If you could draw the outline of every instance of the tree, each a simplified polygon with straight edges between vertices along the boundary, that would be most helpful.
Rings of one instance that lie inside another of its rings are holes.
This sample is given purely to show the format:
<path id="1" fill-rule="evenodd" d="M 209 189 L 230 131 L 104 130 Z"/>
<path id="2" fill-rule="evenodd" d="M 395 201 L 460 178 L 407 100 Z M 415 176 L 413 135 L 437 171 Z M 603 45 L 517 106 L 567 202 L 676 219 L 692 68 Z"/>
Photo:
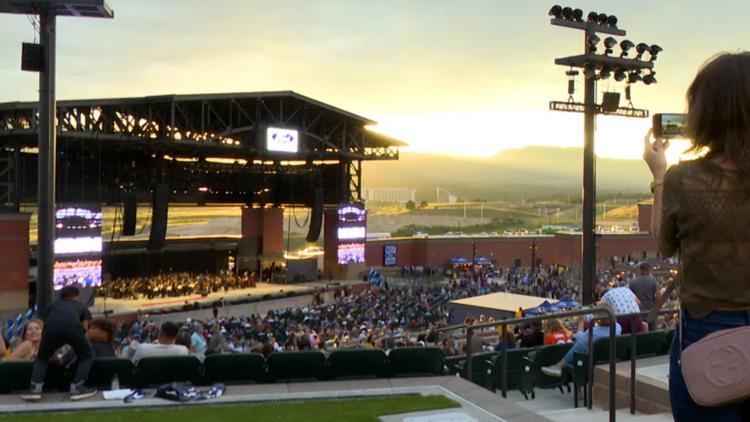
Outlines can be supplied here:
<path id="1" fill-rule="evenodd" d="M 405 206 L 407 210 L 411 211 L 415 210 L 416 206 L 415 202 L 410 200 L 406 202 Z"/>
<path id="2" fill-rule="evenodd" d="M 419 205 L 419 208 L 422 209 L 427 208 L 429 205 L 427 201 L 426 200 L 422 200 Z"/>

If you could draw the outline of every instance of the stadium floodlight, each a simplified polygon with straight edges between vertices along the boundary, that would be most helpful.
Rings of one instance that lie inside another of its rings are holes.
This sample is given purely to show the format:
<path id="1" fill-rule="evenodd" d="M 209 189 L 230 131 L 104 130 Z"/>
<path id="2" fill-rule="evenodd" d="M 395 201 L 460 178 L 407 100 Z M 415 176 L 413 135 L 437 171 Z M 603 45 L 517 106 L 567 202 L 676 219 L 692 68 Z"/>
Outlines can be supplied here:
<path id="1" fill-rule="evenodd" d="M 588 66 L 585 66 L 583 71 L 584 77 L 588 79 L 592 79 L 596 77 L 596 71 L 594 67 L 590 65 L 586 65 Z"/>
<path id="2" fill-rule="evenodd" d="M 620 57 L 623 58 L 627 57 L 628 54 L 631 49 L 635 47 L 634 43 L 629 40 L 623 40 L 620 44 L 621 52 Z"/>
<path id="3" fill-rule="evenodd" d="M 615 72 L 614 73 L 614 77 L 615 81 L 620 82 L 626 79 L 627 77 L 627 75 L 625 71 L 621 68 L 617 68 Z"/>
<path id="4" fill-rule="evenodd" d="M 568 20 L 573 20 L 573 9 L 570 7 L 564 7 L 562 10 L 562 15 L 563 19 Z"/>
<path id="5" fill-rule="evenodd" d="M 641 60 L 644 53 L 648 51 L 649 51 L 650 47 L 648 44 L 644 43 L 640 43 L 636 46 L 636 50 L 637 54 L 635 58 L 637 60 Z"/>
<path id="6" fill-rule="evenodd" d="M 573 19 L 577 22 L 583 22 L 583 11 L 580 9 L 574 9 L 573 12 Z"/>
<path id="7" fill-rule="evenodd" d="M 588 51 L 592 53 L 596 53 L 597 48 L 598 43 L 599 45 L 600 39 L 596 34 L 591 34 L 587 39 L 588 47 Z"/>
<path id="8" fill-rule="evenodd" d="M 607 26 L 614 28 L 616 28 L 618 20 L 616 16 L 612 15 L 610 15 L 607 19 Z"/>
<path id="9" fill-rule="evenodd" d="M 548 14 L 549 16 L 553 16 L 554 18 L 559 19 L 562 17 L 562 7 L 559 5 L 554 5 L 550 10 Z"/>
<path id="10" fill-rule="evenodd" d="M 611 70 L 609 66 L 606 65 L 602 67 L 599 73 L 599 79 L 603 80 L 608 79 L 611 75 Z"/>
<path id="11" fill-rule="evenodd" d="M 604 26 L 607 24 L 608 15 L 604 14 L 605 13 L 600 13 L 597 17 L 597 21 L 596 19 L 597 24 Z"/>
<path id="12" fill-rule="evenodd" d="M 591 11 L 587 16 L 587 22 L 594 23 L 598 20 L 598 16 L 599 16 L 597 12 Z"/>
<path id="13" fill-rule="evenodd" d="M 649 47 L 650 61 L 652 62 L 656 60 L 659 52 L 663 51 L 663 49 L 658 45 L 654 44 Z"/>
<path id="14" fill-rule="evenodd" d="M 649 74 L 645 75 L 643 78 L 643 82 L 645 85 L 649 85 L 657 83 L 657 81 L 655 77 L 655 73 L 652 69 Z"/>
<path id="15" fill-rule="evenodd" d="M 604 55 L 608 55 L 612 53 L 613 51 L 613 47 L 617 45 L 617 41 L 615 38 L 611 37 L 607 37 L 606 39 L 605 37 L 604 44 L 605 48 Z"/>
<path id="16" fill-rule="evenodd" d="M 642 79 L 640 72 L 641 71 L 633 71 L 628 74 L 628 83 L 633 84 L 631 83 L 636 83 Z"/>

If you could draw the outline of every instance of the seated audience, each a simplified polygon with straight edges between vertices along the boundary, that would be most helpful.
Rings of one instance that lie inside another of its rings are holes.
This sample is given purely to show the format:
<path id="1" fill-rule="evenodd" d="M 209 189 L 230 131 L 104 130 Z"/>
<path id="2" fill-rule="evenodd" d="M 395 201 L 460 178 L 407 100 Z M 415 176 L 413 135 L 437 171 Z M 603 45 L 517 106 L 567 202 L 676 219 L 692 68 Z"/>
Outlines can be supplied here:
<path id="1" fill-rule="evenodd" d="M 7 359 L 10 361 L 33 361 L 36 357 L 38 353 L 43 331 L 43 322 L 40 320 L 31 320 L 24 326 L 21 337 L 22 341 L 15 347 L 13 349 Z"/>
<path id="2" fill-rule="evenodd" d="M 569 342 L 572 335 L 571 331 L 565 327 L 565 326 L 559 319 L 551 319 L 549 320 L 545 320 L 543 324 L 545 333 L 544 338 L 544 345 L 551 345 Z"/>
<path id="3" fill-rule="evenodd" d="M 188 351 L 186 347 L 181 345 L 176 345 L 175 341 L 179 331 L 179 327 L 173 322 L 164 322 L 161 326 L 158 337 L 157 343 L 149 344 L 140 344 L 132 359 L 136 362 L 143 358 L 149 357 L 168 356 L 173 356 L 188 355 Z"/>
<path id="4" fill-rule="evenodd" d="M 116 357 L 114 343 L 113 345 L 116 328 L 113 322 L 103 318 L 97 318 L 91 321 L 87 334 L 88 339 L 91 343 L 92 349 L 96 358 L 113 358 Z"/>
<path id="5" fill-rule="evenodd" d="M 633 292 L 627 287 L 616 287 L 609 290 L 602 296 L 601 301 L 610 304 L 617 316 L 638 313 L 640 312 L 639 300 Z M 640 317 L 630 318 L 632 317 L 618 317 L 617 321 L 622 327 L 623 334 L 628 334 L 634 331 L 639 332 L 644 331 Z M 632 322 L 635 331 L 631 326 Z"/>
<path id="6" fill-rule="evenodd" d="M 608 338 L 610 334 L 609 319 L 604 319 L 598 320 L 595 326 L 589 329 L 583 330 L 585 322 L 585 318 L 579 318 L 579 329 L 575 336 L 575 341 L 574 345 L 566 354 L 561 361 L 554 365 L 541 368 L 542 373 L 549 376 L 562 377 L 563 369 L 567 367 L 572 367 L 574 354 L 577 353 L 584 354 L 588 353 L 588 342 L 589 330 L 591 330 L 593 335 L 593 340 L 595 341 L 601 338 Z M 622 326 L 616 322 L 615 332 L 618 336 L 622 334 Z M 602 306 L 611 306 L 606 303 L 602 303 Z"/>

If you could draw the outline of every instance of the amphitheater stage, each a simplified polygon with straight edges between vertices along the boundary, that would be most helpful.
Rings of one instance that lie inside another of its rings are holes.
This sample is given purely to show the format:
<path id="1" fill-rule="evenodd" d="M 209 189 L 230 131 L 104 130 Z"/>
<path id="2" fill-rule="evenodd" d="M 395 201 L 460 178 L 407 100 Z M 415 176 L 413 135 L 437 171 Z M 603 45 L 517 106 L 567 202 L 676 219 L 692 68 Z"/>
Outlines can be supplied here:
<path id="1" fill-rule="evenodd" d="M 117 299 L 97 297 L 94 306 L 90 307 L 90 311 L 94 314 L 102 315 L 106 312 L 114 316 L 129 315 L 135 314 L 140 311 L 144 314 L 158 314 L 162 313 L 184 311 L 198 303 L 200 307 L 205 307 L 222 300 L 229 303 L 251 300 L 259 301 L 283 297 L 311 294 L 319 284 L 281 284 L 257 283 L 256 288 L 250 288 L 217 292 L 204 296 L 198 294 L 178 297 L 162 297 L 151 299 L 144 298 L 134 299 Z"/>
<path id="2" fill-rule="evenodd" d="M 223 404 L 246 404 L 271 402 L 325 400 L 376 397 L 399 395 L 443 395 L 459 403 L 462 407 L 418 414 L 389 415 L 379 418 L 386 422 L 423 421 L 464 421 L 487 422 L 495 421 L 546 422 L 550 420 L 500 397 L 463 379 L 451 376 L 428 377 L 286 383 L 227 386 L 226 395 L 213 400 L 191 403 L 180 403 L 154 398 L 154 390 L 146 390 L 150 394 L 145 398 L 126 405 L 120 400 L 103 400 L 100 392 L 95 398 L 79 402 L 70 402 L 64 393 L 47 393 L 41 403 L 25 403 L 16 395 L 0 395 L 0 414 L 68 412 L 82 410 L 116 410 L 182 406 L 193 406 Z"/>

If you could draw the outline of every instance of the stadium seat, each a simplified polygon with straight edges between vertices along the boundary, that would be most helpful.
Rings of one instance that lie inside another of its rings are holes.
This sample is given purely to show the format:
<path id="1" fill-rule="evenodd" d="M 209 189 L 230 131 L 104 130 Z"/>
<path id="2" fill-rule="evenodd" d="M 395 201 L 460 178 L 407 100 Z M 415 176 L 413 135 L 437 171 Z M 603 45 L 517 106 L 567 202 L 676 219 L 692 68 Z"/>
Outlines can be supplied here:
<path id="1" fill-rule="evenodd" d="M 472 355 L 472 374 L 471 381 L 476 384 L 485 388 L 491 390 L 493 385 L 492 372 L 493 363 L 496 359 L 498 354 L 497 352 L 484 352 Z M 460 376 L 467 379 L 467 361 L 465 355 L 462 361 L 457 363 Z"/>
<path id="2" fill-rule="evenodd" d="M 110 388 L 114 375 L 117 375 L 121 389 L 122 388 L 136 387 L 135 368 L 131 360 L 127 359 L 113 358 L 96 358 L 89 374 L 88 385 L 99 388 Z"/>
<path id="3" fill-rule="evenodd" d="M 296 380 L 323 379 L 325 375 L 325 356 L 322 352 L 316 351 L 296 351 L 294 352 L 275 352 L 270 354 L 267 360 L 269 377 L 271 381 L 286 380 Z"/>
<path id="4" fill-rule="evenodd" d="M 456 375 L 460 374 L 465 363 L 466 359 L 466 355 L 461 355 L 457 356 L 451 356 L 444 359 L 445 363 L 445 367 L 448 374 L 452 375 Z"/>
<path id="5" fill-rule="evenodd" d="M 517 349 L 511 349 L 507 351 L 508 364 L 507 365 L 507 388 L 509 391 L 520 388 L 521 374 L 523 367 L 523 358 L 527 356 L 533 349 L 529 348 L 521 348 Z M 493 391 L 502 390 L 502 381 L 503 377 L 502 370 L 502 353 L 499 352 L 492 365 L 491 382 Z"/>
<path id="6" fill-rule="evenodd" d="M 640 358 L 660 355 L 664 353 L 664 344 L 666 341 L 666 331 L 654 331 L 641 333 L 636 335 L 636 358 Z"/>
<path id="7" fill-rule="evenodd" d="M 575 393 L 574 396 L 574 401 L 576 408 L 578 404 L 578 391 L 582 386 L 584 393 L 584 405 L 589 398 L 586 395 L 586 386 L 588 382 L 588 354 L 583 354 L 575 353 L 572 373 Z M 594 348 L 593 353 L 594 365 L 597 365 L 609 362 L 610 338 L 600 338 L 594 342 Z M 629 359 L 631 336 L 627 335 L 616 337 L 615 361 L 623 361 Z"/>
<path id="8" fill-rule="evenodd" d="M 136 377 L 138 386 L 143 387 L 150 387 L 172 382 L 183 382 L 188 381 L 196 385 L 202 384 L 201 364 L 198 358 L 194 356 L 169 356 L 167 357 L 151 357 L 143 358 L 136 364 Z"/>
<path id="9" fill-rule="evenodd" d="M 205 379 L 208 384 L 219 382 L 227 384 L 238 383 L 261 382 L 265 376 L 264 360 L 261 354 L 255 353 L 239 353 L 237 354 L 215 354 L 207 356 L 204 362 L 204 373 Z"/>
<path id="10" fill-rule="evenodd" d="M 569 393 L 570 389 L 569 383 L 571 376 L 569 371 L 563 371 L 563 377 L 553 377 L 545 375 L 541 371 L 542 367 L 553 365 L 561 361 L 565 355 L 572 347 L 574 343 L 564 343 L 566 344 L 549 345 L 538 348 L 522 359 L 522 366 L 523 364 L 519 389 L 527 399 L 529 394 L 533 400 L 535 397 L 535 388 L 547 389 L 554 388 L 559 388 L 561 392 L 564 392 L 563 387 L 567 387 Z"/>
<path id="11" fill-rule="evenodd" d="M 675 334 L 675 330 L 674 329 L 666 331 L 665 336 L 665 342 L 663 345 L 664 349 L 663 349 L 661 354 L 669 354 L 673 340 Z"/>
<path id="12" fill-rule="evenodd" d="M 23 390 L 28 388 L 30 380 L 32 368 L 32 362 L 28 361 L 8 361 L 4 362 L 0 362 L 0 393 L 6 394 Z"/>
<path id="13" fill-rule="evenodd" d="M 337 379 L 341 378 L 366 377 L 383 377 L 385 368 L 386 358 L 384 351 L 377 349 L 366 349 L 362 350 L 337 350 L 332 352 L 328 358 L 328 374 L 330 378 Z"/>
<path id="14" fill-rule="evenodd" d="M 388 361 L 387 372 L 391 377 L 411 376 L 434 375 L 441 375 L 444 363 L 444 355 L 442 350 L 437 347 L 406 347 L 391 350 L 388 356 Z"/>

